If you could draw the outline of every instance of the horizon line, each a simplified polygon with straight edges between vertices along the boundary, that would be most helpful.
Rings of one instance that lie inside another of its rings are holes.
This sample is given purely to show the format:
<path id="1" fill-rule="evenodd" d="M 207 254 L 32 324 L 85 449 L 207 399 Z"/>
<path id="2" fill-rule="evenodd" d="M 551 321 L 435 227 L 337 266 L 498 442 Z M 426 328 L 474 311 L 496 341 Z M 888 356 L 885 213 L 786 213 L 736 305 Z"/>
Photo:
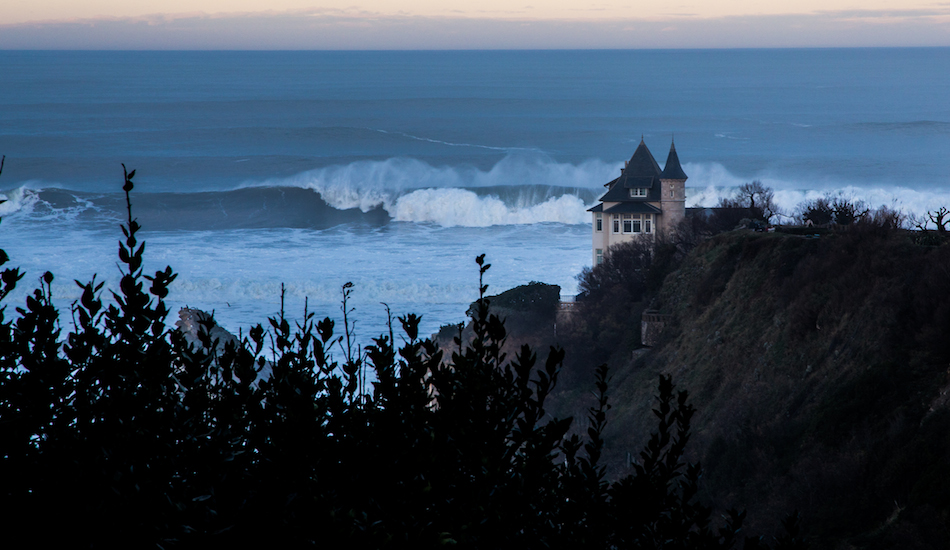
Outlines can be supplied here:
<path id="1" fill-rule="evenodd" d="M 950 45 L 899 45 L 825 46 L 719 46 L 697 47 L 657 47 L 603 48 L 596 47 L 556 48 L 533 47 L 529 48 L 508 47 L 500 48 L 461 47 L 457 48 L 85 48 L 81 47 L 71 48 L 8 48 L 0 46 L 0 52 L 178 52 L 368 52 L 544 52 L 559 52 L 599 51 L 606 52 L 646 51 L 660 52 L 665 51 L 675 52 L 716 50 L 721 51 L 787 50 L 847 50 L 950 49 Z"/>

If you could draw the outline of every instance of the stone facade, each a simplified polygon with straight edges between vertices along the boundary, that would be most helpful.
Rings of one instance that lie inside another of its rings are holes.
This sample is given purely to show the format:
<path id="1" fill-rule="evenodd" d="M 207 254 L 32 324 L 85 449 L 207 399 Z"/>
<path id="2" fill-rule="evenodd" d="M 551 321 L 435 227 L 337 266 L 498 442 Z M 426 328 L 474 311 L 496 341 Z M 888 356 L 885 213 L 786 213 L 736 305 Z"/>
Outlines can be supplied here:
<path id="1" fill-rule="evenodd" d="M 641 342 L 643 346 L 651 347 L 657 344 L 666 324 L 670 317 L 668 314 L 662 314 L 654 310 L 648 310 L 643 312 L 641 319 Z"/>

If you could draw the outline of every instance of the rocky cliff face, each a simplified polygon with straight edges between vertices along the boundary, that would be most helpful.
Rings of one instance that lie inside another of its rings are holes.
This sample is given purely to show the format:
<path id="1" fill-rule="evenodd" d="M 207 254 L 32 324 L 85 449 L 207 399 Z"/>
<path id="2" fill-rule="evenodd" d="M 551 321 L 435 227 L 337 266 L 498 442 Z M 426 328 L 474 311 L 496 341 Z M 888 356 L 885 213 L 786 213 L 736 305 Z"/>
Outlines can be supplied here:
<path id="1" fill-rule="evenodd" d="M 689 389 L 697 414 L 692 445 L 693 457 L 704 462 L 708 494 L 721 496 L 716 506 L 745 506 L 756 511 L 754 520 L 770 526 L 792 509 L 801 509 L 810 535 L 820 548 L 948 547 L 950 503 L 950 245 L 922 246 L 914 233 L 876 228 L 860 228 L 816 238 L 740 231 L 719 235 L 696 248 L 665 279 L 649 306 L 669 316 L 657 345 L 647 351 L 612 350 L 612 409 L 608 448 L 616 474 L 626 471 L 630 451 L 640 448 L 650 428 L 653 388 L 658 374 L 671 374 L 680 389 Z M 561 395 L 566 411 L 577 396 L 567 387 Z M 642 311 L 644 304 L 629 304 L 630 311 Z M 586 352 L 568 348 L 568 357 Z"/>

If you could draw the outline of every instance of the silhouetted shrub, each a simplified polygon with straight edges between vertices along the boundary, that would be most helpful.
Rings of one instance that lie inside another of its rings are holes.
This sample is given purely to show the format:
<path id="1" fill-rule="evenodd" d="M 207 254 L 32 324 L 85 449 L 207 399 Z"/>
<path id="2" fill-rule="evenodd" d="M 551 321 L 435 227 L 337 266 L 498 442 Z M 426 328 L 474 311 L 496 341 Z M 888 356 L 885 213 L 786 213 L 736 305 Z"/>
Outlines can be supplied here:
<path id="1" fill-rule="evenodd" d="M 834 215 L 834 223 L 838 225 L 847 226 L 855 223 L 859 221 L 867 215 L 869 211 L 866 204 L 862 201 L 851 199 L 839 195 L 831 199 L 831 205 Z"/>
<path id="2" fill-rule="evenodd" d="M 799 216 L 802 223 L 810 222 L 814 225 L 830 225 L 834 220 L 834 209 L 830 200 L 826 197 L 820 197 L 815 199 L 808 201 L 799 206 L 801 212 Z"/>

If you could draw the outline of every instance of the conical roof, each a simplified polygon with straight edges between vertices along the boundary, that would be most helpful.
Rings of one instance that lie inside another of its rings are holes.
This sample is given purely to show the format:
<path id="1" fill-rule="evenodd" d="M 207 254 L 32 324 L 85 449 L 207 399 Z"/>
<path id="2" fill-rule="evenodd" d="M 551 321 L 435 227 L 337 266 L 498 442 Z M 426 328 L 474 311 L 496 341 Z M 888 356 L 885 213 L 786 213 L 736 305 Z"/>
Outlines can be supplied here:
<path id="1" fill-rule="evenodd" d="M 641 137 L 641 142 L 626 165 L 619 177 L 608 184 L 610 190 L 599 200 L 610 202 L 620 202 L 632 200 L 640 201 L 647 200 L 659 200 L 659 182 L 661 171 L 656 161 Z M 627 190 L 636 188 L 649 190 L 647 195 L 634 197 Z"/>
<path id="2" fill-rule="evenodd" d="M 662 179 L 685 180 L 689 178 L 682 169 L 675 149 L 675 145 L 671 142 L 671 148 L 662 173 L 660 176 Z"/>
<path id="3" fill-rule="evenodd" d="M 624 170 L 623 176 L 627 178 L 638 177 L 655 177 L 660 175 L 661 171 L 657 163 L 652 154 L 647 147 L 642 137 L 641 141 L 631 158 L 628 162 Z"/>

